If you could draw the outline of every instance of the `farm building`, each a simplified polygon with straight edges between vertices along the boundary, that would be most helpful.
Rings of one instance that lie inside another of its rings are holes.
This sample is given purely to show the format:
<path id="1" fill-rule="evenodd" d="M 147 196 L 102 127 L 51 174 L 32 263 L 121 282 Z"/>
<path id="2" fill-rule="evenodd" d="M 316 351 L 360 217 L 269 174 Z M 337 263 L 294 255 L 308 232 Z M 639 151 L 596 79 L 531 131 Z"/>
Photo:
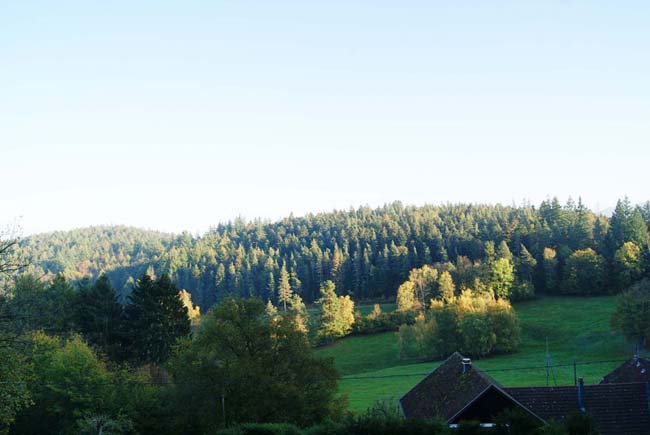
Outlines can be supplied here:
<path id="1" fill-rule="evenodd" d="M 592 416 L 602 434 L 650 434 L 650 384 L 645 367 L 650 367 L 648 360 L 636 358 L 627 362 L 603 378 L 603 383 L 596 385 L 583 385 L 582 380 L 576 386 L 542 387 L 521 387 L 505 388 L 485 373 L 473 366 L 470 360 L 455 353 L 402 397 L 400 403 L 404 417 L 408 419 L 420 419 L 441 418 L 451 425 L 466 420 L 479 421 L 486 424 L 493 423 L 496 416 L 507 410 L 520 409 L 542 424 L 552 421 L 560 421 L 573 412 L 587 412 Z"/>

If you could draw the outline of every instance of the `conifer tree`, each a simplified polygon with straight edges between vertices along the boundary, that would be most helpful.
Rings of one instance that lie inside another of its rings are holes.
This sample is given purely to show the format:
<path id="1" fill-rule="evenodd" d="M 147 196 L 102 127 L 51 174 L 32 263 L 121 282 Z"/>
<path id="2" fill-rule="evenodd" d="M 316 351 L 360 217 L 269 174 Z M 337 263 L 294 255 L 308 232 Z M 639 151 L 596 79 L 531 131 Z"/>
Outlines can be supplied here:
<path id="1" fill-rule="evenodd" d="M 532 283 L 534 271 L 537 264 L 537 262 L 533 256 L 529 252 L 525 245 L 521 244 L 520 247 L 520 253 L 518 258 L 517 271 L 520 280 L 530 282 Z"/>
<path id="2" fill-rule="evenodd" d="M 89 343 L 97 347 L 113 359 L 118 359 L 122 357 L 120 334 L 122 326 L 122 307 L 118 302 L 117 295 L 107 276 L 103 273 L 92 286 L 80 286 L 75 307 L 75 322 L 79 330 Z"/>
<path id="3" fill-rule="evenodd" d="M 290 303 L 293 293 L 290 283 L 290 277 L 284 264 L 281 269 L 280 274 L 278 288 L 278 302 L 283 304 L 283 311 L 286 312 L 287 310 L 287 304 Z"/>
<path id="4" fill-rule="evenodd" d="M 131 345 L 129 353 L 132 360 L 139 363 L 162 363 L 170 356 L 172 346 L 178 338 L 189 335 L 190 331 L 190 322 L 187 310 L 178 296 L 179 291 L 168 275 L 164 274 L 155 282 L 149 275 L 144 274 L 137 282 L 129 298 L 129 303 L 126 307 L 126 319 L 125 328 Z"/>
<path id="5" fill-rule="evenodd" d="M 504 258 L 510 261 L 512 261 L 513 257 L 511 252 L 507 244 L 504 239 L 504 241 L 501 241 L 498 248 L 497 255 L 499 259 L 503 259 Z"/>
<path id="6" fill-rule="evenodd" d="M 485 263 L 488 268 L 490 268 L 496 259 L 497 257 L 495 249 L 495 246 L 493 241 L 489 241 L 485 242 Z"/>
<path id="7" fill-rule="evenodd" d="M 73 325 L 73 306 L 75 294 L 74 289 L 62 273 L 58 273 L 55 277 L 47 290 L 48 312 L 46 315 L 51 319 L 49 327 L 59 333 L 71 332 Z M 45 313 L 41 313 L 43 316 Z"/>
<path id="8" fill-rule="evenodd" d="M 551 292 L 556 290 L 558 285 L 558 261 L 556 257 L 556 252 L 554 249 L 546 247 L 543 251 L 543 268 L 544 284 L 545 290 Z"/>
<path id="9" fill-rule="evenodd" d="M 289 302 L 290 306 L 289 314 L 292 316 L 297 329 L 302 332 L 306 334 L 308 333 L 308 327 L 309 315 L 306 307 L 301 297 L 297 294 L 293 293 Z"/>

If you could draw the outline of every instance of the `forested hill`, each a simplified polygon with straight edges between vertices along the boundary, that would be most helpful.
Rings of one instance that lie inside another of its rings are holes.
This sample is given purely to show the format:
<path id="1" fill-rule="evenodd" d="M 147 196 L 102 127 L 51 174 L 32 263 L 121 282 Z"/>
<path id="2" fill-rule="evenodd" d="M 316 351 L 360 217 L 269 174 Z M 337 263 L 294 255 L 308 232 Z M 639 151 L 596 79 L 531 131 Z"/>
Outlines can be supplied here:
<path id="1" fill-rule="evenodd" d="M 399 285 L 413 268 L 429 264 L 451 271 L 458 286 L 470 286 L 485 273 L 485 266 L 497 256 L 511 256 L 517 286 L 532 291 L 584 293 L 600 293 L 616 290 L 647 273 L 648 225 L 650 221 L 650 206 L 633 207 L 627 199 L 619 201 L 612 217 L 597 216 L 577 201 L 562 205 L 555 198 L 536 206 L 513 207 L 497 205 L 450 205 L 413 207 L 395 203 L 377 209 L 365 208 L 289 218 L 274 222 L 234 222 L 217 226 L 201 237 L 168 234 L 125 227 L 96 227 L 37 235 L 22 240 L 21 249 L 34 272 L 49 275 L 61 272 L 73 280 L 106 272 L 116 288 L 127 293 L 134 279 L 147 270 L 170 273 L 180 287 L 190 291 L 194 301 L 205 309 L 228 294 L 276 299 L 279 283 L 288 281 L 307 303 L 317 298 L 320 284 L 329 278 L 336 284 L 337 292 L 352 294 L 356 300 L 393 298 Z"/>

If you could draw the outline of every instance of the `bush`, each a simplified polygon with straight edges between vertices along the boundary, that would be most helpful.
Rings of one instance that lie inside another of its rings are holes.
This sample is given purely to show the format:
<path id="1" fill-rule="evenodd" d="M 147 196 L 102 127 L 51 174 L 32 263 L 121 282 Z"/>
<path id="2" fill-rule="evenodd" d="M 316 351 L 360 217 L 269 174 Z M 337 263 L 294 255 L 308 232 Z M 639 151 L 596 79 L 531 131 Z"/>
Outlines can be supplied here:
<path id="1" fill-rule="evenodd" d="M 603 294 L 605 290 L 605 273 L 606 263 L 604 258 L 592 249 L 589 248 L 573 252 L 566 261 L 563 285 L 562 289 L 565 293 L 581 295 Z"/>
<path id="2" fill-rule="evenodd" d="M 221 430 L 216 433 L 219 435 L 301 435 L 303 432 L 297 427 L 291 424 L 279 423 L 252 423 Z"/>
<path id="3" fill-rule="evenodd" d="M 442 358 L 456 351 L 472 357 L 484 357 L 490 354 L 511 352 L 516 350 L 520 340 L 520 330 L 518 320 L 509 302 L 503 299 L 497 300 L 489 293 L 480 294 L 464 291 L 460 296 L 453 298 L 446 303 L 434 303 L 428 312 L 419 316 L 413 325 L 403 325 L 398 331 L 398 341 L 401 357 L 410 357 Z"/>
<path id="4" fill-rule="evenodd" d="M 639 344 L 644 347 L 650 346 L 650 280 L 644 279 L 631 287 L 619 296 L 616 310 L 613 315 L 611 322 L 613 327 L 617 330 L 622 332 L 629 341 Z"/>
<path id="5" fill-rule="evenodd" d="M 600 433 L 592 417 L 588 414 L 575 411 L 566 416 L 565 422 L 565 426 L 569 434 L 570 435 L 599 435 Z"/>
<path id="6" fill-rule="evenodd" d="M 408 324 L 413 324 L 415 321 L 415 312 L 411 311 L 395 311 L 388 313 L 381 313 L 375 316 L 372 313 L 364 317 L 357 312 L 352 330 L 352 334 L 359 335 L 393 331 L 397 331 L 401 325 Z"/>
<path id="7" fill-rule="evenodd" d="M 516 283 L 511 290 L 509 300 L 513 302 L 533 299 L 535 296 L 535 289 L 533 285 L 530 281 L 521 281 Z"/>

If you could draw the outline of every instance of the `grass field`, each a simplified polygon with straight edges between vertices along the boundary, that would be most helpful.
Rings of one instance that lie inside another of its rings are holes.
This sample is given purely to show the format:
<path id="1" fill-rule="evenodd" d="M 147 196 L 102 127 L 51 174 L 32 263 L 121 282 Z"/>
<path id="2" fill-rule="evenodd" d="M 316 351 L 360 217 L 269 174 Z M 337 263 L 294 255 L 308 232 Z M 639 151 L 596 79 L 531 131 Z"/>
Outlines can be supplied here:
<path id="1" fill-rule="evenodd" d="M 547 297 L 514 305 L 522 325 L 522 343 L 517 353 L 492 357 L 473 362 L 505 386 L 546 385 L 545 357 L 547 340 L 552 365 L 568 365 L 553 368 L 549 375 L 551 385 L 573 384 L 573 359 L 577 361 L 577 373 L 584 378 L 586 383 L 597 383 L 604 374 L 632 356 L 632 346 L 626 343 L 621 335 L 611 332 L 610 318 L 615 306 L 615 297 L 574 298 L 570 297 Z M 399 359 L 395 332 L 374 335 L 349 337 L 334 344 L 315 350 L 319 356 L 334 357 L 336 365 L 343 377 L 340 383 L 341 392 L 348 395 L 350 410 L 363 411 L 377 399 L 400 397 L 440 363 L 434 362 L 403 361 Z M 385 311 L 392 306 L 384 306 Z"/>

